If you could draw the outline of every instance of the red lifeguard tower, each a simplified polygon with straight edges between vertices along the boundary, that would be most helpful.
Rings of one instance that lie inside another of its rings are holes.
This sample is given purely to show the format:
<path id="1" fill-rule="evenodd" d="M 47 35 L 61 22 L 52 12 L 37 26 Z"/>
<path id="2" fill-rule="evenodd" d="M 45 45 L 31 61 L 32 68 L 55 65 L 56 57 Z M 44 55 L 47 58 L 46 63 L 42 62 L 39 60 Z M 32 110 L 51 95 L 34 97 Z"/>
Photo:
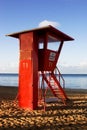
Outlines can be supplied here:
<path id="1" fill-rule="evenodd" d="M 31 29 L 33 30 L 28 30 L 11 34 L 8 35 L 19 39 L 20 45 L 20 50 L 19 69 L 19 83 L 18 96 L 19 106 L 22 108 L 28 108 L 32 110 L 36 109 L 38 106 L 38 99 L 39 101 L 38 94 L 39 87 L 38 82 L 39 78 L 38 77 L 38 73 L 39 71 L 42 76 L 42 81 L 44 81 L 51 90 L 54 95 L 55 96 L 62 99 L 63 103 L 66 99 L 67 101 L 67 96 L 64 91 L 60 82 L 60 73 L 58 69 L 57 68 L 59 78 L 58 80 L 54 73 L 56 66 L 64 41 L 67 41 L 74 40 L 73 38 L 60 31 L 53 27 L 49 25 L 49 26 L 41 28 Z M 54 47 L 53 49 L 54 45 L 56 45 L 55 48 Z M 53 47 L 50 46 L 53 45 Z M 49 75 L 49 76 L 46 75 L 50 74 Z"/>

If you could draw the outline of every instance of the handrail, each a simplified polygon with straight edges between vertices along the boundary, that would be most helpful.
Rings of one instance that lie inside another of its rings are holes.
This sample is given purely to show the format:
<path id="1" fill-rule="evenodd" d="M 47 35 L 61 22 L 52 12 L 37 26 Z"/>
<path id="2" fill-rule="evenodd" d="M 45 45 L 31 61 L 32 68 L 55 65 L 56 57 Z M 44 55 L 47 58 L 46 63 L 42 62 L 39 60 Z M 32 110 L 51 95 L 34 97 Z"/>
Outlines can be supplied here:
<path id="1" fill-rule="evenodd" d="M 63 84 L 63 89 L 65 89 L 65 80 L 64 79 L 57 66 L 56 67 L 55 69 L 57 70 L 59 77 L 59 83 L 62 78 Z"/>
<path id="2" fill-rule="evenodd" d="M 57 83 L 59 89 L 63 95 L 64 98 L 67 99 L 67 96 L 62 87 L 60 83 L 57 79 L 55 75 L 56 74 L 51 73 L 51 75 L 56 83 Z"/>

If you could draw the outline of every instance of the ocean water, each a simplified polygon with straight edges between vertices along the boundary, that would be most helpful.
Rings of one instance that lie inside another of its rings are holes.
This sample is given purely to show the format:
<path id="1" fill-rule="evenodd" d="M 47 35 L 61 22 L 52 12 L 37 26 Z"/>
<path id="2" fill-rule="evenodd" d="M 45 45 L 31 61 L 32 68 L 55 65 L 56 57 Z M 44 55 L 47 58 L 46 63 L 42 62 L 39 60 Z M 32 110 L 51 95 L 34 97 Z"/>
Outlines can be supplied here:
<path id="1" fill-rule="evenodd" d="M 63 77 L 65 81 L 65 87 L 68 88 L 84 89 L 87 89 L 87 74 L 63 74 Z M 0 86 L 13 86 L 18 87 L 18 74 L 0 74 Z"/>
<path id="2" fill-rule="evenodd" d="M 5 73 L 7 74 L 2 73 L 1 75 L 0 73 L 0 86 L 13 86 L 17 87 L 18 85 L 18 74 L 9 74 Z"/>
<path id="3" fill-rule="evenodd" d="M 70 88 L 83 89 L 87 89 L 87 74 L 65 74 L 63 75 L 65 82 L 65 86 L 66 88 Z"/>

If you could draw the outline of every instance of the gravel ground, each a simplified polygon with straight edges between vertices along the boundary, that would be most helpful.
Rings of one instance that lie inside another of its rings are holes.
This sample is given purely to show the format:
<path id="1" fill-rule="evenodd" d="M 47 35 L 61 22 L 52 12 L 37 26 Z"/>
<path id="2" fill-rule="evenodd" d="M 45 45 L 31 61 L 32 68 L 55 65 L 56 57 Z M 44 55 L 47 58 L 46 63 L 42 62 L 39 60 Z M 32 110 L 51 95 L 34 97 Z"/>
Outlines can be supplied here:
<path id="1" fill-rule="evenodd" d="M 83 91 L 75 91 L 68 90 L 67 95 L 68 93 L 68 96 L 71 100 L 72 101 L 68 103 L 67 106 L 65 106 L 61 103 L 60 102 L 52 103 L 47 103 L 46 106 L 46 111 L 43 111 L 43 107 L 38 109 L 39 110 L 30 111 L 27 109 L 25 110 L 18 107 L 18 102 L 13 100 L 13 97 L 9 96 L 9 98 L 6 99 L 6 96 L 5 94 L 4 96 L 5 98 L 0 98 L 0 130 L 36 130 L 40 129 L 38 130 L 87 130 L 87 93 Z M 14 95 L 15 97 L 15 94 Z M 7 96 L 8 97 L 8 94 Z"/>

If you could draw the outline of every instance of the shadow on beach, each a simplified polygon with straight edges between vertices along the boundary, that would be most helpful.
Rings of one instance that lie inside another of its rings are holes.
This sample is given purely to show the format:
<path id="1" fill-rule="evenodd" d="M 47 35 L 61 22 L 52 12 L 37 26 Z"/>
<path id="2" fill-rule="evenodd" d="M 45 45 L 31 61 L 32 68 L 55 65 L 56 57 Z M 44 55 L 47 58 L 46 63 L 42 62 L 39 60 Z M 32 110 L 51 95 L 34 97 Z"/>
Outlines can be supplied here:
<path id="1" fill-rule="evenodd" d="M 87 90 L 83 90 L 67 89 L 66 92 L 68 96 L 71 101 L 66 106 L 61 103 L 62 102 L 48 103 L 46 105 L 46 110 L 44 113 L 42 105 L 42 109 L 34 110 L 35 111 L 26 110 L 19 108 L 18 105 L 17 101 L 14 100 L 17 94 L 17 87 L 0 87 L 0 130 L 10 130 L 14 129 L 19 130 L 39 130 L 37 129 L 44 130 L 86 130 L 87 128 Z"/>

